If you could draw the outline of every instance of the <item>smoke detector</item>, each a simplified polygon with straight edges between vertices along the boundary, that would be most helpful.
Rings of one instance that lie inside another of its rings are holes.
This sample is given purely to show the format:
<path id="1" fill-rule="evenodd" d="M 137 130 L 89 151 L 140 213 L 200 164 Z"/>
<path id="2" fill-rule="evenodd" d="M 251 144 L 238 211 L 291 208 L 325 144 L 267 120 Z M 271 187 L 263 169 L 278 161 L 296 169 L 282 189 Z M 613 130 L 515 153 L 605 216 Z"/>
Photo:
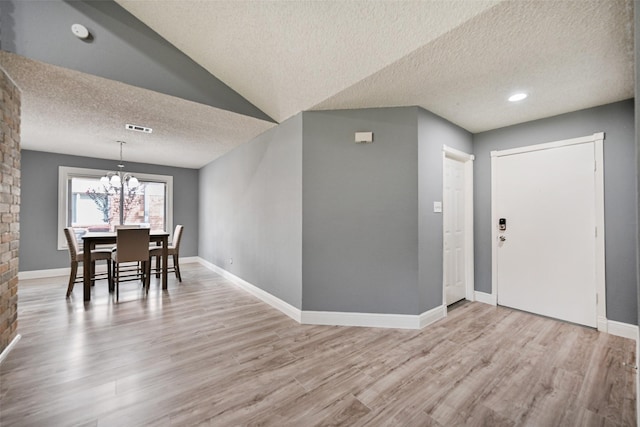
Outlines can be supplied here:
<path id="1" fill-rule="evenodd" d="M 74 35 L 80 39 L 85 40 L 86 40 L 90 37 L 90 33 L 86 27 L 84 25 L 75 23 L 71 26 L 71 30 Z"/>
<path id="2" fill-rule="evenodd" d="M 130 124 L 126 124 L 125 127 L 128 131 L 129 130 L 146 133 L 152 133 L 152 128 L 142 126 L 138 125 Z"/>

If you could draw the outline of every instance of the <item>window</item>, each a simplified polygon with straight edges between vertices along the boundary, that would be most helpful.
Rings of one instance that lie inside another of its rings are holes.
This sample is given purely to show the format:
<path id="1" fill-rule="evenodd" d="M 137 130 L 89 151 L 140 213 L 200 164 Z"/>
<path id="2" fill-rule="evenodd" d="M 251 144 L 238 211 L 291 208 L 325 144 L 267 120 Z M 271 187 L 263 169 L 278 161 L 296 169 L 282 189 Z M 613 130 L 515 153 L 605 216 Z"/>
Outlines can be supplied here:
<path id="1" fill-rule="evenodd" d="M 144 174 L 131 172 L 139 182 L 134 188 L 126 186 L 115 188 L 100 179 L 106 175 L 106 171 L 59 166 L 58 221 L 58 249 L 67 249 L 63 229 L 69 226 L 76 228 L 76 235 L 80 242 L 83 234 L 88 231 L 113 231 L 115 225 L 124 224 L 140 224 L 149 227 L 153 230 L 163 230 L 172 231 L 172 184 L 173 176 Z"/>

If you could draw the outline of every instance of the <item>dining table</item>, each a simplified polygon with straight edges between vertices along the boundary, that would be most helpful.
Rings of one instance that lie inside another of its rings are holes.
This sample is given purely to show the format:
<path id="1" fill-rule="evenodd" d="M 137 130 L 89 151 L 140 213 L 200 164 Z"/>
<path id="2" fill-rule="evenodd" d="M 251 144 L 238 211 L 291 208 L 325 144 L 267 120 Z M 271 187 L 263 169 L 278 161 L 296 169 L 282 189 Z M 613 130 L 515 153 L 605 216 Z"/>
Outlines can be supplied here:
<path id="1" fill-rule="evenodd" d="M 109 244 L 117 244 L 117 232 L 87 232 L 82 236 L 83 242 L 83 298 L 85 302 L 91 300 L 91 250 L 95 249 L 96 245 Z M 167 290 L 167 270 L 168 254 L 167 250 L 169 233 L 165 231 L 155 231 L 151 230 L 149 236 L 149 241 L 162 245 L 162 265 L 161 276 L 163 290 Z"/>

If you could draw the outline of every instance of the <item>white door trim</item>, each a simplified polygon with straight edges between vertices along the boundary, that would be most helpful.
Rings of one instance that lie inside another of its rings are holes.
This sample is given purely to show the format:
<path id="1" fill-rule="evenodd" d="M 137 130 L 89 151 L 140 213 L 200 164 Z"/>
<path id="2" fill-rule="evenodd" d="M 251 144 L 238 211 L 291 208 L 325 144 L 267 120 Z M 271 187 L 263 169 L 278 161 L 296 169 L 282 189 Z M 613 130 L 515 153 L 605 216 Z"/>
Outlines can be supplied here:
<path id="1" fill-rule="evenodd" d="M 606 313 L 606 288 L 605 265 L 605 231 L 604 208 L 604 156 L 603 152 L 604 132 L 593 134 L 596 166 L 595 177 L 595 193 L 596 201 L 595 217 L 597 230 L 596 237 L 596 278 L 597 314 L 598 330 L 606 332 L 608 323 Z"/>
<path id="2" fill-rule="evenodd" d="M 445 158 L 453 159 L 464 163 L 465 185 L 465 280 L 466 290 L 465 288 L 466 299 L 470 301 L 475 301 L 474 284 L 474 243 L 473 238 L 474 234 L 473 229 L 474 216 L 473 211 L 473 163 L 475 156 L 453 148 L 443 145 L 443 157 L 442 161 L 443 167 L 443 193 L 444 189 Z M 443 270 L 443 306 L 446 307 L 446 294 L 444 276 L 444 268 Z M 443 255 L 444 253 L 444 238 L 443 240 Z M 443 231 L 444 229 L 444 216 L 443 218 Z"/>
<path id="3" fill-rule="evenodd" d="M 491 157 L 498 157 L 529 152 L 531 152 L 580 144 L 594 142 L 598 140 L 604 140 L 604 132 L 600 132 L 588 136 L 569 139 L 540 144 L 532 145 L 497 151 L 491 151 Z"/>
<path id="4" fill-rule="evenodd" d="M 595 256 L 596 264 L 595 268 L 596 284 L 597 330 L 607 332 L 606 303 L 605 258 L 604 195 L 604 180 L 603 167 L 604 163 L 603 152 L 603 143 L 605 136 L 604 131 L 588 136 L 541 144 L 491 152 L 491 189 L 492 195 L 491 199 L 492 219 L 491 229 L 492 241 L 492 287 L 493 301 L 497 301 L 497 247 L 498 231 L 496 225 L 492 223 L 496 217 L 496 201 L 494 196 L 496 192 L 495 171 L 495 158 L 503 156 L 562 147 L 586 143 L 594 143 L 595 171 L 595 190 L 596 204 L 595 208 L 596 222 L 596 252 Z"/>

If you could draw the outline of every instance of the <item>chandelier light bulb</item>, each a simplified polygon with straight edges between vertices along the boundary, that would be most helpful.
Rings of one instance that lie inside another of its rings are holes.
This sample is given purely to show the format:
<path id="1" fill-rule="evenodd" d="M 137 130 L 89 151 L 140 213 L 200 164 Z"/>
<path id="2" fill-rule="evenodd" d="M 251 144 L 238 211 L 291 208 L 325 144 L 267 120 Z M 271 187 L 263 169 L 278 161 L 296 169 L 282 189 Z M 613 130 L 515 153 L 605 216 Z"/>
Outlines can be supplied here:
<path id="1" fill-rule="evenodd" d="M 137 179 L 133 176 L 132 175 L 128 181 L 128 183 L 129 187 L 134 188 L 138 187 L 139 183 Z"/>
<path id="2" fill-rule="evenodd" d="M 120 187 L 121 183 L 121 180 L 119 176 L 117 175 L 113 175 L 110 180 L 110 184 L 114 187 Z"/>

